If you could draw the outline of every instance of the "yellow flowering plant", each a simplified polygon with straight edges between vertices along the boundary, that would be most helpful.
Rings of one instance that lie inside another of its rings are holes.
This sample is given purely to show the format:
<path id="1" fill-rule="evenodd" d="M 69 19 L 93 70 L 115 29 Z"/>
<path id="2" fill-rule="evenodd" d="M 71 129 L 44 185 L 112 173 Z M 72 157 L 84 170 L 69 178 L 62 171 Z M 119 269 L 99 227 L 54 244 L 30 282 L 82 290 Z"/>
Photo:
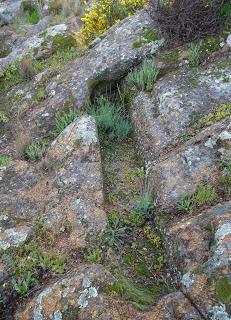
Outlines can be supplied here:
<path id="1" fill-rule="evenodd" d="M 79 32 L 76 32 L 75 35 L 76 39 L 80 46 L 84 47 L 97 37 L 107 31 L 111 26 L 120 21 L 126 17 L 131 15 L 142 8 L 147 1 L 148 0 L 98 0 L 87 10 L 85 16 L 80 20 L 84 23 Z"/>

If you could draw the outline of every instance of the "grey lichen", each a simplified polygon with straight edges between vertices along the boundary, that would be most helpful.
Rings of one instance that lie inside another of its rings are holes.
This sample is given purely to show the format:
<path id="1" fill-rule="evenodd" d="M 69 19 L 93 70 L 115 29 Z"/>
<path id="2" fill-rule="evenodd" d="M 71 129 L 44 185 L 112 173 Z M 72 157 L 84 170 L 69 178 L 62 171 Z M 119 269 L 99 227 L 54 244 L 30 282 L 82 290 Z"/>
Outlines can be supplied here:
<path id="1" fill-rule="evenodd" d="M 209 306 L 208 309 L 209 319 L 212 320 L 231 320 L 231 319 L 227 312 L 226 311 L 225 305 L 220 305 L 222 306 Z"/>

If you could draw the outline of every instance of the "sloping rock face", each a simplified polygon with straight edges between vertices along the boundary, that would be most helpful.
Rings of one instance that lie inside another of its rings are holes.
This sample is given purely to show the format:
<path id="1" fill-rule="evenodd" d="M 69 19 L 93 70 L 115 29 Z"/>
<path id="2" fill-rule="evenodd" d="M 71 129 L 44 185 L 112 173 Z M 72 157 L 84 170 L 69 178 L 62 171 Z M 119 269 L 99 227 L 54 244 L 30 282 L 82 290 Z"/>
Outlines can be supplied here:
<path id="1" fill-rule="evenodd" d="M 201 184 L 205 183 L 214 184 L 224 175 L 224 171 L 221 165 L 222 160 L 229 159 L 230 157 L 231 140 L 231 128 L 230 123 L 231 119 L 229 116 L 227 119 L 215 124 L 201 132 L 195 138 L 168 154 L 166 158 L 159 162 L 150 169 L 149 176 L 155 182 L 153 189 L 156 195 L 156 201 L 159 207 L 163 210 L 167 210 L 176 207 L 177 203 L 182 200 L 185 196 L 192 195 Z"/>
<path id="2" fill-rule="evenodd" d="M 186 69 L 164 77 L 155 84 L 151 93 L 141 92 L 134 96 L 131 107 L 135 136 L 137 142 L 138 150 L 146 162 L 147 177 L 155 198 L 155 220 L 161 231 L 164 240 L 169 263 L 172 267 L 172 270 L 179 282 L 179 291 L 163 297 L 151 313 L 154 319 L 230 319 L 230 265 L 231 261 L 230 238 L 231 233 L 230 224 L 231 219 L 230 202 L 230 191 L 224 196 L 225 191 L 220 192 L 220 182 L 227 172 L 222 163 L 231 159 L 231 88 L 230 81 L 224 81 L 225 76 L 230 74 L 229 60 L 224 60 L 220 65 L 219 62 L 199 68 Z M 182 215 L 179 209 L 179 204 L 182 199 L 190 199 L 198 189 L 200 185 L 211 185 L 219 192 L 219 204 L 204 209 L 197 207 Z M 223 296 L 226 291 L 229 298 Z"/>
<path id="3" fill-rule="evenodd" d="M 53 26 L 46 28 L 47 24 L 48 22 L 49 24 L 49 19 L 45 19 L 43 20 L 44 24 L 43 26 L 41 22 L 41 26 L 45 29 L 40 31 L 41 33 L 34 35 L 31 37 L 14 46 L 11 51 L 7 56 L 0 59 L 0 72 L 3 72 L 4 68 L 5 68 L 10 64 L 21 58 L 29 53 L 32 55 L 34 51 L 35 52 L 42 48 L 44 43 L 46 43 L 46 47 L 51 47 L 52 45 L 52 41 L 56 35 L 64 35 L 67 30 L 68 29 L 66 24 L 65 23 Z M 37 32 L 39 32 L 38 29 Z"/>
<path id="4" fill-rule="evenodd" d="M 32 166 L 24 161 L 17 161 L 5 167 L 1 167 L 1 209 L 3 213 L 1 219 L 0 245 L 2 249 L 17 246 L 25 241 L 28 235 L 32 232 L 33 224 L 39 217 L 43 217 L 45 223 L 55 230 L 59 230 L 65 223 L 69 222 L 71 229 L 69 237 L 66 237 L 65 242 L 61 241 L 60 246 L 68 249 L 72 248 L 83 247 L 86 245 L 85 241 L 91 238 L 95 239 L 105 230 L 106 224 L 106 217 L 103 207 L 103 186 L 101 173 L 100 152 L 95 122 L 93 118 L 89 116 L 82 116 L 65 129 L 52 144 L 47 153 L 45 164 L 51 171 L 47 174 L 42 174 L 41 168 Z"/>
<path id="5" fill-rule="evenodd" d="M 217 283 L 222 279 L 229 279 L 231 255 L 230 247 L 231 231 L 230 225 L 231 211 L 231 202 L 229 201 L 218 205 L 204 211 L 194 217 L 179 219 L 177 223 L 175 222 L 168 226 L 165 236 L 167 238 L 166 243 L 168 247 L 169 257 L 170 261 L 174 261 L 174 264 L 177 265 L 182 274 L 181 283 L 181 289 L 187 299 L 192 302 L 203 319 L 216 319 L 222 319 L 221 314 L 223 313 L 224 319 L 228 319 L 229 306 L 227 304 L 227 311 L 223 305 L 223 312 L 219 307 L 221 302 L 217 287 Z M 228 292 L 229 288 L 224 286 L 222 290 Z M 215 313 L 219 314 L 220 309 L 220 318 Z"/>
<path id="6" fill-rule="evenodd" d="M 16 18 L 20 11 L 20 6 L 22 2 L 22 0 L 16 0 L 12 1 L 5 1 L 0 4 L 0 25 L 8 24 L 12 22 L 14 18 Z"/>

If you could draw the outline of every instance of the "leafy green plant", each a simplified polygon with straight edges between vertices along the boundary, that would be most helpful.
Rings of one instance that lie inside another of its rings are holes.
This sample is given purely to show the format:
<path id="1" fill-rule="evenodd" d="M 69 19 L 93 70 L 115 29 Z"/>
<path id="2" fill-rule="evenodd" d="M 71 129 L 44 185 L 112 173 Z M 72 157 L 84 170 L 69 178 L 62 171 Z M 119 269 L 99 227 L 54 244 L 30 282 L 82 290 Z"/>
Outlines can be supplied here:
<path id="1" fill-rule="evenodd" d="M 129 85 L 134 86 L 139 90 L 144 91 L 151 91 L 155 82 L 157 79 L 159 72 L 154 62 L 149 60 L 145 59 L 140 68 L 138 68 L 130 72 L 127 77 L 126 80 Z"/>
<path id="2" fill-rule="evenodd" d="M 66 260 L 63 256 L 59 256 L 55 258 L 53 262 L 52 270 L 56 273 L 63 273 L 65 271 L 66 267 Z"/>
<path id="3" fill-rule="evenodd" d="M 125 226 L 121 226 L 120 223 L 120 218 L 119 214 L 115 211 L 112 211 L 109 215 L 108 220 L 109 224 L 108 229 L 105 235 L 105 242 L 110 246 L 114 246 L 119 250 L 121 249 L 123 244 L 124 244 L 124 238 L 126 237 L 126 233 L 127 227 Z"/>
<path id="4" fill-rule="evenodd" d="M 98 248 L 96 248 L 96 249 L 84 257 L 87 262 L 91 262 L 100 263 L 102 260 L 102 250 Z"/>
<path id="5" fill-rule="evenodd" d="M 56 115 L 55 122 L 55 127 L 53 133 L 56 137 L 57 136 L 70 124 L 79 116 L 82 114 L 78 111 L 70 109 L 67 113 L 63 113 L 57 116 Z"/>
<path id="6" fill-rule="evenodd" d="M 47 275 L 52 272 L 59 273 L 63 273 L 66 267 L 66 262 L 64 256 L 55 255 L 51 255 L 41 250 L 36 243 L 31 242 L 22 245 L 13 251 L 10 249 L 3 254 L 3 259 L 8 267 L 9 273 L 11 276 L 12 289 L 20 295 L 26 295 L 32 287 L 37 286 L 42 280 L 43 273 Z"/>
<path id="7" fill-rule="evenodd" d="M 195 67 L 199 65 L 200 61 L 200 54 L 201 50 L 202 42 L 200 42 L 196 44 L 192 43 L 190 46 L 190 51 L 188 59 L 189 63 L 190 66 Z"/>
<path id="8" fill-rule="evenodd" d="M 26 159 L 27 159 L 33 162 L 41 159 L 43 156 L 45 152 L 47 144 L 47 141 L 43 139 L 34 142 L 25 149 L 25 155 Z"/>
<path id="9" fill-rule="evenodd" d="M 26 295 L 28 292 L 31 286 L 35 284 L 35 285 L 38 284 L 38 281 L 33 277 L 31 272 L 29 270 L 24 277 L 23 279 L 17 278 L 15 279 L 14 277 L 12 280 L 13 285 L 16 292 L 21 295 Z"/>
<path id="10" fill-rule="evenodd" d="M 114 102 L 109 100 L 109 98 L 105 96 L 99 96 L 95 101 L 93 105 L 88 106 L 88 113 L 94 116 L 96 120 L 97 126 L 99 130 L 99 133 L 102 139 L 111 140 L 123 141 L 127 138 L 131 131 L 131 125 L 126 114 L 124 106 L 121 102 L 121 99 L 119 102 L 117 101 Z"/>
<path id="11" fill-rule="evenodd" d="M 0 156 L 0 166 L 4 166 L 9 164 L 12 160 L 13 159 L 9 156 Z"/>

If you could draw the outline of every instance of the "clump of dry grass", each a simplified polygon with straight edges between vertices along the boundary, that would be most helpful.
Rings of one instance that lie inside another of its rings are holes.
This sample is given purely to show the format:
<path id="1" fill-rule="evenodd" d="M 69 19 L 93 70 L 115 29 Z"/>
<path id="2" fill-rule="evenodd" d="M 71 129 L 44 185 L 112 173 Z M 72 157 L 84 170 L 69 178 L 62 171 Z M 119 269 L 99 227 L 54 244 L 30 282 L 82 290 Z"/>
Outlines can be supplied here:
<path id="1" fill-rule="evenodd" d="M 16 158 L 21 159 L 25 158 L 24 157 L 24 154 L 27 147 L 31 142 L 31 138 L 25 127 L 22 122 L 21 117 L 21 113 L 19 112 L 16 117 L 16 118 L 13 122 L 11 130 L 14 138 L 14 146 L 16 157 Z"/>
<path id="2" fill-rule="evenodd" d="M 83 12 L 84 4 L 82 0 L 53 0 L 50 4 L 50 10 L 55 14 L 60 14 L 66 17 L 71 15 L 80 16 Z"/>
<path id="3" fill-rule="evenodd" d="M 33 62 L 31 57 L 26 56 L 24 57 L 23 57 L 20 63 L 20 71 L 22 80 L 27 81 L 31 80 L 32 79 L 34 75 L 34 71 Z"/>

